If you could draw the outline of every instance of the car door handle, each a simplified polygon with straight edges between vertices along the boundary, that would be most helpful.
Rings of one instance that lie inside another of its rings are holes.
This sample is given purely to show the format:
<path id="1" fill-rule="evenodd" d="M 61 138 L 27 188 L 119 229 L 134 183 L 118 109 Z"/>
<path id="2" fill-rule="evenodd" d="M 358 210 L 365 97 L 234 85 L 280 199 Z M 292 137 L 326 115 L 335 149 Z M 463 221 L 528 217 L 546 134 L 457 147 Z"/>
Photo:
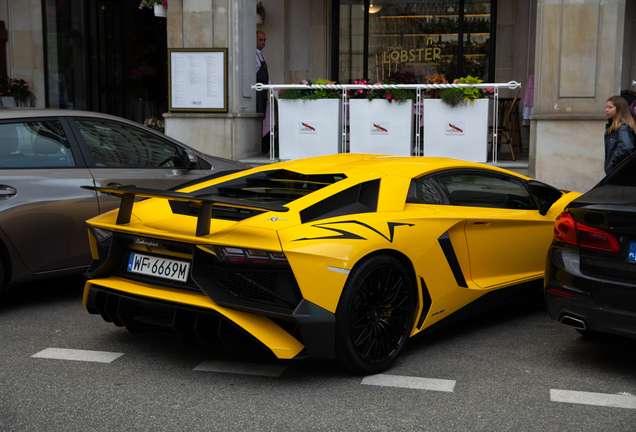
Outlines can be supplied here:
<path id="1" fill-rule="evenodd" d="M 111 182 L 107 184 L 107 187 L 117 187 L 122 186 L 122 184 L 115 182 Z"/>
<path id="2" fill-rule="evenodd" d="M 471 226 L 474 227 L 485 227 L 490 225 L 490 222 L 482 221 L 475 221 L 477 222 L 473 222 Z"/>
<path id="3" fill-rule="evenodd" d="M 4 185 L 0 185 L 0 197 L 4 197 L 8 198 L 16 195 L 18 191 L 14 188 L 9 186 Z"/>

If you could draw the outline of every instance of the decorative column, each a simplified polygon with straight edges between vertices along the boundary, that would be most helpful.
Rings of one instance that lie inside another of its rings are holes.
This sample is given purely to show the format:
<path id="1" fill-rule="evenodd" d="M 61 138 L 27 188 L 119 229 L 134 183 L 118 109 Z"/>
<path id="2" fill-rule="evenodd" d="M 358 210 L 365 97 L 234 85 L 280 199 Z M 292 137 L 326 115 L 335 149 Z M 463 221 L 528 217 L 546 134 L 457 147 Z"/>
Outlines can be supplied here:
<path id="1" fill-rule="evenodd" d="M 256 0 L 168 0 L 168 48 L 228 48 L 228 113 L 183 113 L 173 112 L 165 114 L 166 134 L 195 148 L 209 154 L 236 160 L 260 154 L 261 150 L 261 127 L 262 115 L 255 112 L 255 93 L 251 86 L 255 82 L 256 18 Z M 201 90 L 205 92 L 205 83 Z"/>
<path id="2" fill-rule="evenodd" d="M 535 158 L 530 160 L 530 176 L 561 188 L 585 192 L 597 183 L 604 175 L 603 167 L 604 151 L 603 141 L 604 127 L 607 120 L 604 113 L 605 103 L 610 96 L 620 94 L 625 17 L 625 0 L 537 0 L 537 28 L 535 74 L 534 113 L 531 117 L 530 147 Z"/>

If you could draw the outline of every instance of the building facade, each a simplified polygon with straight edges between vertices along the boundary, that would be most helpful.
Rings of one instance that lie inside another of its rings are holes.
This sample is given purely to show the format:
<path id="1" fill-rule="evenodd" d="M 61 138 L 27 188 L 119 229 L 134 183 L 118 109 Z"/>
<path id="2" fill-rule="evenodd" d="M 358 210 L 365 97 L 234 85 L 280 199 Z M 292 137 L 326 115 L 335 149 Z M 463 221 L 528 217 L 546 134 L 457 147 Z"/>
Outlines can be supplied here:
<path id="1" fill-rule="evenodd" d="M 533 81 L 532 115 L 527 108 L 521 139 L 528 152 L 528 175 L 561 188 L 585 191 L 603 177 L 604 108 L 607 97 L 632 89 L 636 59 L 634 40 L 636 5 L 630 0 L 442 0 L 261 0 L 267 15 L 262 23 L 257 23 L 256 0 L 168 0 L 167 18 L 156 18 L 150 10 L 139 10 L 139 0 L 0 0 L 0 19 L 7 31 L 6 74 L 29 81 L 37 98 L 37 106 L 84 109 L 106 112 L 130 118 L 153 114 L 166 117 L 166 133 L 206 152 L 237 160 L 259 154 L 261 116 L 255 112 L 255 34 L 258 29 L 267 34 L 266 55 L 271 83 L 288 83 L 329 78 L 344 84 L 363 77 L 374 83 L 398 72 L 410 74 L 420 83 L 429 75 L 442 72 L 450 79 L 471 74 L 490 82 L 518 81 L 522 84 L 521 97 Z M 228 111 L 221 113 L 168 112 L 168 86 L 167 50 L 171 48 L 228 48 Z M 501 97 L 515 96 L 509 89 Z"/>

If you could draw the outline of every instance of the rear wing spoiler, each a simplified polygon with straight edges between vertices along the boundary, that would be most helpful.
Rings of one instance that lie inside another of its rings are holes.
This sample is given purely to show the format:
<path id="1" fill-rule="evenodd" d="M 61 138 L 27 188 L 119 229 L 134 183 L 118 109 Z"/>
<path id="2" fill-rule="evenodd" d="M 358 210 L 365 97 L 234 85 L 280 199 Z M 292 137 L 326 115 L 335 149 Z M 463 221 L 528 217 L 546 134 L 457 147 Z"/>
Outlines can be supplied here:
<path id="1" fill-rule="evenodd" d="M 171 191 L 138 188 L 133 185 L 125 185 L 127 186 L 108 187 L 80 186 L 84 189 L 108 194 L 121 199 L 119 210 L 117 217 L 116 224 L 119 225 L 130 223 L 134 201 L 136 197 L 151 198 L 158 198 L 186 202 L 191 206 L 199 208 L 196 230 L 196 236 L 204 236 L 209 234 L 212 215 L 212 208 L 214 204 L 230 207 L 281 212 L 286 212 L 290 209 L 280 205 L 274 204 L 255 202 L 234 198 L 223 197 L 209 194 L 200 194 Z"/>

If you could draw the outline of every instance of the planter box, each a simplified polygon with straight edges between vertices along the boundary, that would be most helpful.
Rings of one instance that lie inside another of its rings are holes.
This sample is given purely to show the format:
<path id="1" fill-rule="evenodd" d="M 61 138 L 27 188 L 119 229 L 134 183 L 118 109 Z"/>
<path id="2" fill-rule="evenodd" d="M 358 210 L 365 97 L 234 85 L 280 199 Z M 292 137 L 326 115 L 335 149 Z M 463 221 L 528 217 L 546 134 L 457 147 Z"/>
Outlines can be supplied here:
<path id="1" fill-rule="evenodd" d="M 388 154 L 395 155 L 410 156 L 412 148 L 413 116 L 413 104 L 410 100 L 402 103 L 390 102 L 379 99 L 370 101 L 365 99 L 349 99 L 350 109 L 350 153 Z"/>
<path id="2" fill-rule="evenodd" d="M 3 96 L 1 97 L 0 98 L 0 105 L 4 107 L 16 107 L 16 100 L 12 97 Z"/>
<path id="3" fill-rule="evenodd" d="M 469 101 L 464 105 L 456 107 L 451 107 L 439 99 L 424 99 L 423 130 L 423 156 L 446 157 L 475 162 L 487 162 L 488 115 L 489 111 L 489 99 L 476 99 L 472 105 Z"/>
<path id="4" fill-rule="evenodd" d="M 165 9 L 164 10 L 163 5 L 154 5 L 154 13 L 156 17 L 160 17 L 164 18 L 167 17 L 167 9 Z"/>
<path id="5" fill-rule="evenodd" d="M 279 142 L 279 159 L 286 160 L 333 154 L 341 152 L 341 138 L 342 122 L 341 99 L 325 99 L 305 101 L 297 100 L 279 99 L 278 104 Z"/>

